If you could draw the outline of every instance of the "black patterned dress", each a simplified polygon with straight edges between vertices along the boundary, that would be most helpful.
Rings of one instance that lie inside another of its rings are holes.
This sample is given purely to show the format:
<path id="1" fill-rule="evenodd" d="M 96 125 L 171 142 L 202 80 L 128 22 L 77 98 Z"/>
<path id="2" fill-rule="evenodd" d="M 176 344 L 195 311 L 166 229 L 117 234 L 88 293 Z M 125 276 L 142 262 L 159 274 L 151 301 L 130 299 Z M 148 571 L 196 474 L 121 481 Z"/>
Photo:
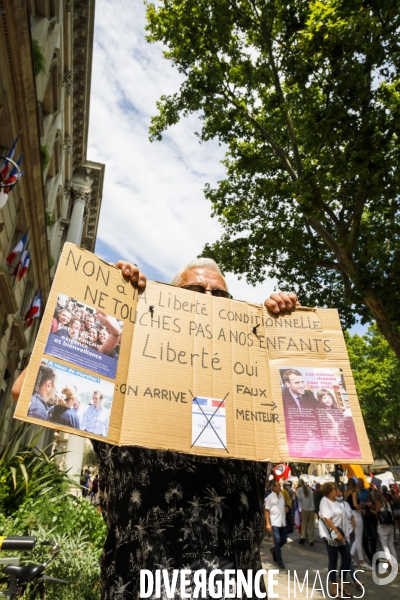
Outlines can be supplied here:
<path id="1" fill-rule="evenodd" d="M 173 569 L 230 568 L 256 571 L 261 568 L 260 550 L 264 529 L 264 496 L 266 463 L 190 455 L 173 452 L 152 450 L 134 447 L 117 447 L 93 441 L 99 464 L 101 508 L 107 525 L 108 533 L 101 559 L 102 600 L 135 600 L 139 598 L 139 570 Z"/>

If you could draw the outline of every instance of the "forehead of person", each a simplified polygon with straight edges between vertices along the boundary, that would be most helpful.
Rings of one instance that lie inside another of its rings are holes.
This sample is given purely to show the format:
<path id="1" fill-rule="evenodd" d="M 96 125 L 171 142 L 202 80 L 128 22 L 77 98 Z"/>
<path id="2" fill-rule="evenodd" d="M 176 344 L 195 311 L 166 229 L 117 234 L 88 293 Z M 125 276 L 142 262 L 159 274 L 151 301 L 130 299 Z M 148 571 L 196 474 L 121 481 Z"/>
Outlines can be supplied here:
<path id="1" fill-rule="evenodd" d="M 227 288 L 224 279 L 218 272 L 204 267 L 197 267 L 192 269 L 184 271 L 181 276 L 180 287 L 196 284 L 201 285 L 208 289 L 221 289 L 226 290 Z"/>

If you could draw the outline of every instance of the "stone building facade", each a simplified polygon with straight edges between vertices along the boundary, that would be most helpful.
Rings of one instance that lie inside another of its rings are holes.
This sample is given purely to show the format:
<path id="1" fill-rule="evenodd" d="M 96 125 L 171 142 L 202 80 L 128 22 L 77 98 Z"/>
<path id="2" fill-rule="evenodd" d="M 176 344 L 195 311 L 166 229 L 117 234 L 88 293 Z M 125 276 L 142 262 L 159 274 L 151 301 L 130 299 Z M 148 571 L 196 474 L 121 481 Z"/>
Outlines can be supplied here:
<path id="1" fill-rule="evenodd" d="M 57 263 L 65 240 L 73 242 L 90 251 L 94 249 L 100 211 L 105 165 L 87 160 L 87 150 L 95 0 L 0 0 L 0 155 L 4 157 L 19 132 L 19 137 L 14 160 L 23 152 L 21 168 L 25 173 L 9 195 L 8 202 L 0 211 L 0 448 L 5 444 L 15 424 L 12 420 L 14 406 L 11 397 L 12 384 L 29 359 L 38 329 L 40 319 L 35 319 L 30 329 L 25 328 L 24 316 L 37 289 L 42 295 L 42 307 L 46 303 Z M 31 260 L 28 271 L 20 282 L 15 281 L 5 260 L 17 242 L 27 231 Z"/>

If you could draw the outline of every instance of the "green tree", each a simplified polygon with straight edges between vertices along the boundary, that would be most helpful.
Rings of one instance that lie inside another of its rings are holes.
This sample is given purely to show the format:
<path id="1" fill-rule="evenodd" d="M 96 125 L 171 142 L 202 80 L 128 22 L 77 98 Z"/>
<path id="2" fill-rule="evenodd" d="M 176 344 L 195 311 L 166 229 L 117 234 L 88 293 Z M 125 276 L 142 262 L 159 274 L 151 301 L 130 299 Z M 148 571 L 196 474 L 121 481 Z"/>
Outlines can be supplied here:
<path id="1" fill-rule="evenodd" d="M 367 335 L 361 337 L 357 335 L 351 336 L 346 334 L 347 347 L 362 411 L 369 439 L 372 445 L 376 458 L 385 458 L 390 465 L 400 464 L 400 415 L 399 411 L 400 395 L 399 381 L 400 377 L 400 363 L 386 341 L 375 325 L 371 325 Z"/>
<path id="2" fill-rule="evenodd" d="M 303 304 L 338 307 L 345 327 L 351 326 L 359 314 L 363 323 L 374 320 L 396 354 L 400 359 L 400 288 L 392 285 L 400 278 L 399 175 L 400 148 L 399 11 L 391 0 L 164 0 L 147 8 L 148 41 L 165 43 L 165 56 L 182 73 L 183 81 L 177 94 L 162 97 L 150 128 L 150 140 L 161 139 L 163 131 L 189 113 L 197 113 L 201 120 L 200 141 L 214 138 L 227 145 L 226 176 L 214 190 L 206 184 L 205 195 L 212 202 L 213 214 L 221 221 L 224 231 L 221 240 L 204 248 L 204 254 L 215 258 L 226 270 L 245 275 L 251 284 L 263 280 L 266 275 L 278 278 L 280 287 L 299 290 Z"/>

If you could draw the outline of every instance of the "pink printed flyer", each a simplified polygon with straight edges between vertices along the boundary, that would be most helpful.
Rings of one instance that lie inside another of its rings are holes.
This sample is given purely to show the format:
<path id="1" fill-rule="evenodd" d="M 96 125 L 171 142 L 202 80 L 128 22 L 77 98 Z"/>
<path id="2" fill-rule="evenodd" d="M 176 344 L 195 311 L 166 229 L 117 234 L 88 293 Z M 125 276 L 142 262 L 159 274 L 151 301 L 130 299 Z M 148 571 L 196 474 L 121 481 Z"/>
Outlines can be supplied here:
<path id="1" fill-rule="evenodd" d="M 338 368 L 294 367 L 281 367 L 279 370 L 289 453 L 292 456 L 312 458 L 360 458 L 361 454 L 353 418 L 349 404 L 342 370 Z"/>

